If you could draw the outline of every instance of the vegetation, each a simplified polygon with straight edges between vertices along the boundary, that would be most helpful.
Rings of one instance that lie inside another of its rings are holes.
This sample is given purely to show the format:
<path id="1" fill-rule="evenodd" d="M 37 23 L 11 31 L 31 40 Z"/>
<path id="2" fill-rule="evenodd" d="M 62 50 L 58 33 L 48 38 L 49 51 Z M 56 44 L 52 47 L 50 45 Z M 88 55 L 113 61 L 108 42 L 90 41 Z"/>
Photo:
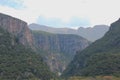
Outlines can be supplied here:
<path id="1" fill-rule="evenodd" d="M 48 67 L 47 66 L 43 61 L 40 55 L 33 52 L 29 49 L 18 43 L 17 38 L 10 34 L 6 31 L 1 28 L 0 29 L 0 80 L 51 80 L 49 79 L 53 78 L 53 73 L 50 72 Z"/>
<path id="2" fill-rule="evenodd" d="M 90 77 L 85 77 L 73 76 L 75 77 L 71 77 L 66 80 L 120 80 L 120 77 L 110 76 L 102 76 Z"/>
<path id="3" fill-rule="evenodd" d="M 91 44 L 91 45 L 81 52 L 77 52 L 79 53 L 76 55 L 74 59 L 65 71 L 64 70 L 63 76 L 67 77 L 68 76 L 75 76 L 73 75 L 80 76 L 89 76 L 106 75 L 111 75 L 120 76 L 120 20 L 116 21 L 115 23 L 111 24 L 110 30 L 106 33 L 104 37 Z"/>

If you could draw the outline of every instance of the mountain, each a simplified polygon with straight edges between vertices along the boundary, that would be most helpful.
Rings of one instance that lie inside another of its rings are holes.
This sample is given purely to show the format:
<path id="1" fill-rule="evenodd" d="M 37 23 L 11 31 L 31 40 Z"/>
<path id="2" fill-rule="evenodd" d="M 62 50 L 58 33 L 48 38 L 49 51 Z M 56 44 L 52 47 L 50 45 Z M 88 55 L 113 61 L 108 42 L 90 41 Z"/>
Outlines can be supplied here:
<path id="1" fill-rule="evenodd" d="M 83 37 L 89 40 L 90 41 L 94 41 L 104 36 L 104 34 L 108 31 L 109 27 L 110 26 L 104 25 L 97 25 L 92 28 L 91 27 L 87 28 L 85 28 L 81 27 L 76 30 L 75 29 L 65 28 L 55 28 L 42 25 L 40 25 L 33 23 L 34 24 L 30 24 L 29 27 L 31 30 L 39 30 L 48 32 L 52 33 L 61 34 L 75 34 Z"/>
<path id="2" fill-rule="evenodd" d="M 91 41 L 94 41 L 103 37 L 105 33 L 109 30 L 109 26 L 105 25 L 97 25 L 92 28 L 90 27 L 88 28 L 84 28 L 80 27 L 77 31 L 77 34 L 82 36 L 87 39 Z"/>
<path id="3" fill-rule="evenodd" d="M 30 57 L 33 58 L 33 59 L 30 60 L 34 60 L 34 55 L 35 55 L 36 59 L 35 60 L 36 61 L 34 65 L 38 65 L 39 66 L 34 68 L 40 68 L 41 70 L 42 66 L 44 66 L 46 71 L 42 73 L 36 73 L 43 76 L 49 76 L 46 78 L 53 76 L 52 74 L 47 67 L 47 65 L 51 68 L 50 69 L 50 70 L 56 73 L 61 72 L 66 68 L 67 64 L 71 61 L 73 57 L 76 53 L 76 51 L 80 50 L 80 51 L 87 47 L 91 42 L 81 37 L 76 35 L 66 34 L 54 34 L 41 31 L 31 31 L 28 27 L 27 23 L 23 21 L 13 17 L 0 13 L 0 28 L 4 30 L 4 31 L 9 33 L 11 37 L 12 41 L 8 43 L 11 44 L 8 46 L 15 46 L 16 48 L 14 52 L 14 49 L 13 47 L 13 53 L 20 53 L 22 54 L 20 58 L 22 61 L 22 57 L 27 59 L 26 57 L 27 53 L 32 53 L 30 55 Z M 40 56 L 40 60 L 44 59 L 42 60 L 44 61 L 40 61 L 41 65 L 39 64 L 39 60 L 36 56 Z M 21 49 L 22 47 L 23 51 L 22 53 Z M 26 64 L 25 66 L 28 66 L 27 63 L 24 64 Z M 12 54 L 13 55 L 17 56 L 16 55 L 16 54 Z M 17 60 L 13 58 L 13 60 Z M 1 49 L 5 50 L 2 48 L 1 48 Z M 18 52 L 16 52 L 17 49 Z M 37 61 L 38 63 L 38 64 L 36 63 Z M 27 70 L 28 67 L 26 67 Z M 46 72 L 47 70 L 48 74 Z M 5 52 L 6 54 L 6 49 Z M 9 54 L 9 51 L 7 51 L 8 52 Z M 19 46 L 20 44 L 20 48 Z M 46 66 L 46 62 L 47 64 Z M 31 74 L 33 74 L 32 72 Z M 50 76 L 49 74 L 50 72 Z M 7 38 L 6 39 L 7 41 Z M 2 42 L 1 43 L 2 45 Z M 28 52 L 27 51 L 28 49 Z M 12 53 L 12 50 L 11 52 Z M 45 65 L 42 65 L 43 64 Z M 22 69 L 22 66 L 21 67 Z M 15 68 L 16 70 L 16 67 Z M 43 69 L 44 71 L 44 68 Z M 44 73 L 46 74 L 43 74 Z M 35 75 L 36 77 L 36 74 Z"/>
<path id="4" fill-rule="evenodd" d="M 120 76 L 120 19 L 115 22 L 111 24 L 109 31 L 105 34 L 105 36 L 91 44 L 91 45 L 82 51 L 77 53 L 73 60 L 72 61 L 68 66 L 66 70 L 64 72 L 62 76 L 90 76 L 107 75 L 111 75 Z"/>
<path id="5" fill-rule="evenodd" d="M 30 48 L 35 48 L 31 45 L 33 45 L 33 40 L 32 35 L 30 31 L 25 22 L 20 20 L 4 14 L 0 13 L 0 80 L 49 80 L 54 77 L 53 73 L 51 73 L 46 63 L 45 63 L 40 55 L 34 52 L 32 51 L 34 50 Z"/>
<path id="6" fill-rule="evenodd" d="M 50 67 L 50 69 L 54 72 L 59 73 L 63 72 L 63 71 L 66 67 L 68 63 L 72 60 L 74 55 L 75 55 L 78 50 L 80 51 L 87 47 L 91 42 L 77 35 L 69 34 L 55 34 L 42 31 L 33 30 L 34 40 L 35 38 L 35 44 L 37 47 L 38 52 L 44 52 L 46 53 L 40 55 L 43 55 L 45 57 L 45 61 L 47 62 Z"/>

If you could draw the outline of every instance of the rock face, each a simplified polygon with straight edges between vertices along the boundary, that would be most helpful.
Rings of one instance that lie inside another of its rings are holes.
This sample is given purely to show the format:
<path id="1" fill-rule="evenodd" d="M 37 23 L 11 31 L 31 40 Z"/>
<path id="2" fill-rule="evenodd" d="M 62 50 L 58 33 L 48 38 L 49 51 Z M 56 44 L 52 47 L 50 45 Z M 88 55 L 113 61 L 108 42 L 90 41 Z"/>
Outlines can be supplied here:
<path id="1" fill-rule="evenodd" d="M 49 33 L 45 32 L 47 33 L 43 32 L 42 34 L 42 31 L 38 32 L 40 31 L 36 32 L 34 30 L 34 37 L 36 41 L 36 46 L 37 44 L 39 48 L 46 51 L 46 50 L 49 51 L 55 51 L 63 53 L 72 54 L 72 57 L 76 52 L 77 51 L 79 50 L 80 51 L 87 47 L 88 46 L 90 42 L 87 40 L 79 36 L 70 34 L 53 34 Z"/>
<path id="2" fill-rule="evenodd" d="M 55 28 L 47 26 L 35 24 L 33 23 L 34 24 L 30 24 L 29 27 L 31 30 L 39 30 L 48 32 L 52 33 L 61 34 L 73 34 L 81 36 L 85 38 L 90 41 L 94 42 L 95 40 L 99 39 L 104 36 L 104 34 L 108 31 L 109 27 L 110 26 L 104 25 L 97 25 L 93 27 L 84 28 L 82 27 L 78 28 L 77 30 L 68 28 Z"/>
<path id="3" fill-rule="evenodd" d="M 120 19 L 115 22 L 111 24 L 109 31 L 105 34 L 105 36 L 91 44 L 91 45 L 82 51 L 77 54 L 69 65 L 67 69 L 64 71 L 63 76 L 90 76 L 107 75 L 115 75 L 120 76 L 120 47 Z"/>
<path id="4" fill-rule="evenodd" d="M 79 51 L 80 51 L 87 47 L 90 43 L 89 41 L 77 35 L 67 34 L 54 34 L 41 31 L 33 31 L 34 36 L 36 44 L 38 47 L 38 49 L 40 49 L 44 51 L 47 51 L 48 53 L 47 55 L 46 53 L 45 59 L 46 57 L 46 61 L 50 67 L 53 72 L 61 72 L 66 68 L 67 64 L 71 61 L 73 57 L 79 49 Z"/>
<path id="5" fill-rule="evenodd" d="M 6 30 L 13 35 L 17 37 L 17 39 L 16 40 L 26 46 L 29 46 L 33 48 L 34 40 L 33 42 L 33 37 L 30 30 L 29 29 L 26 22 L 23 21 L 10 16 L 0 13 L 0 27 L 1 27 Z"/>

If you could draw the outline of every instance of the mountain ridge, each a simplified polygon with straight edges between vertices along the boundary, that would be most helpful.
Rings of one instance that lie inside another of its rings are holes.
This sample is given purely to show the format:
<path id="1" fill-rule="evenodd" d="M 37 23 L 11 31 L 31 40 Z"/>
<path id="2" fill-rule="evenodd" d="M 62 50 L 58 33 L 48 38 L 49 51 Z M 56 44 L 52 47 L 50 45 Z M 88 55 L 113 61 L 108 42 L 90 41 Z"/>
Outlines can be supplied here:
<path id="1" fill-rule="evenodd" d="M 52 33 L 61 34 L 73 34 L 81 36 L 89 40 L 90 41 L 94 41 L 100 38 L 108 31 L 109 27 L 110 26 L 104 25 L 97 25 L 93 27 L 91 27 L 85 28 L 81 27 L 77 29 L 65 28 L 55 28 L 43 25 L 41 25 L 33 23 L 34 24 L 30 24 L 29 27 L 31 30 L 40 30 Z"/>

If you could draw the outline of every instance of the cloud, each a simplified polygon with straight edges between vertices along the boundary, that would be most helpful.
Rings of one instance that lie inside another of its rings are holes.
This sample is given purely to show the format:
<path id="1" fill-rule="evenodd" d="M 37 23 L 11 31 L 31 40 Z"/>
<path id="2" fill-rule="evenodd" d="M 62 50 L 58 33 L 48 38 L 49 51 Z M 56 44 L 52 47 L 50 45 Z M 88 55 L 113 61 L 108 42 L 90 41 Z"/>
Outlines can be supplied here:
<path id="1" fill-rule="evenodd" d="M 76 17 L 72 17 L 68 23 L 66 24 L 71 27 L 77 27 L 75 26 L 80 27 L 90 27 L 91 24 L 89 19 Z"/>
<path id="2" fill-rule="evenodd" d="M 20 10 L 9 7 L 6 6 L 2 7 L 4 6 L 0 6 L 0 12 L 5 14 L 10 15 L 14 17 L 18 18 L 25 21 L 29 24 L 31 23 L 35 23 L 37 18 L 38 18 L 38 14 L 37 16 L 36 13 L 32 13 L 32 12 L 26 9 L 22 9 L 22 11 L 20 8 Z"/>
<path id="3" fill-rule="evenodd" d="M 42 24 L 40 25 L 45 25 L 49 26 L 58 27 L 64 26 L 64 22 L 62 21 L 58 18 L 46 18 L 42 16 L 40 16 L 37 21 L 37 23 Z"/>
<path id="4" fill-rule="evenodd" d="M 84 17 L 90 20 L 91 24 L 90 26 L 96 25 L 99 24 L 104 24 L 108 25 L 110 24 L 119 18 L 120 14 L 120 11 L 117 9 L 120 7 L 119 3 L 120 1 L 118 0 L 41 0 L 37 1 L 29 0 L 25 0 L 25 5 L 34 12 L 35 12 L 41 16 L 42 15 L 48 18 L 60 18 L 62 21 L 67 22 L 73 17 L 75 16 L 80 18 L 83 17 Z"/>
<path id="5" fill-rule="evenodd" d="M 91 26 L 100 24 L 104 24 L 108 25 L 116 20 L 120 17 L 120 13 L 119 8 L 120 7 L 119 2 L 120 2 L 119 0 L 0 0 L 0 3 L 3 4 L 3 2 L 1 1 L 7 1 L 10 3 L 7 3 L 3 5 L 0 6 L 0 12 L 8 14 L 26 21 L 29 23 L 36 22 L 36 23 L 40 23 L 42 21 L 37 21 L 40 15 L 41 16 L 45 16 L 45 18 L 46 18 L 44 22 L 47 21 L 46 23 L 50 22 L 55 25 L 59 24 L 61 27 L 64 23 L 65 26 L 67 24 L 69 26 L 79 26 L 77 25 L 86 26 L 86 25 Z M 20 9 L 14 8 L 16 4 L 16 3 L 12 3 L 15 5 L 13 6 L 8 6 L 13 2 L 9 2 L 10 1 L 16 1 L 17 3 L 18 6 L 19 4 L 23 6 L 25 6 Z M 74 19 L 74 17 L 76 17 L 79 19 Z M 56 23 L 55 21 L 56 19 Z M 71 25 L 70 23 L 71 21 Z"/>
<path id="6" fill-rule="evenodd" d="M 25 7 L 22 5 L 22 0 L 17 1 L 19 0 L 0 0 L 0 5 L 5 6 L 11 7 L 17 9 L 21 9 Z"/>
<path id="7" fill-rule="evenodd" d="M 69 21 L 65 22 L 63 21 L 59 18 L 48 18 L 41 16 L 40 16 L 37 21 L 37 23 L 42 24 L 40 25 L 45 25 L 55 27 L 78 27 L 83 26 L 88 27 L 90 24 L 89 20 L 84 18 L 72 17 Z"/>

